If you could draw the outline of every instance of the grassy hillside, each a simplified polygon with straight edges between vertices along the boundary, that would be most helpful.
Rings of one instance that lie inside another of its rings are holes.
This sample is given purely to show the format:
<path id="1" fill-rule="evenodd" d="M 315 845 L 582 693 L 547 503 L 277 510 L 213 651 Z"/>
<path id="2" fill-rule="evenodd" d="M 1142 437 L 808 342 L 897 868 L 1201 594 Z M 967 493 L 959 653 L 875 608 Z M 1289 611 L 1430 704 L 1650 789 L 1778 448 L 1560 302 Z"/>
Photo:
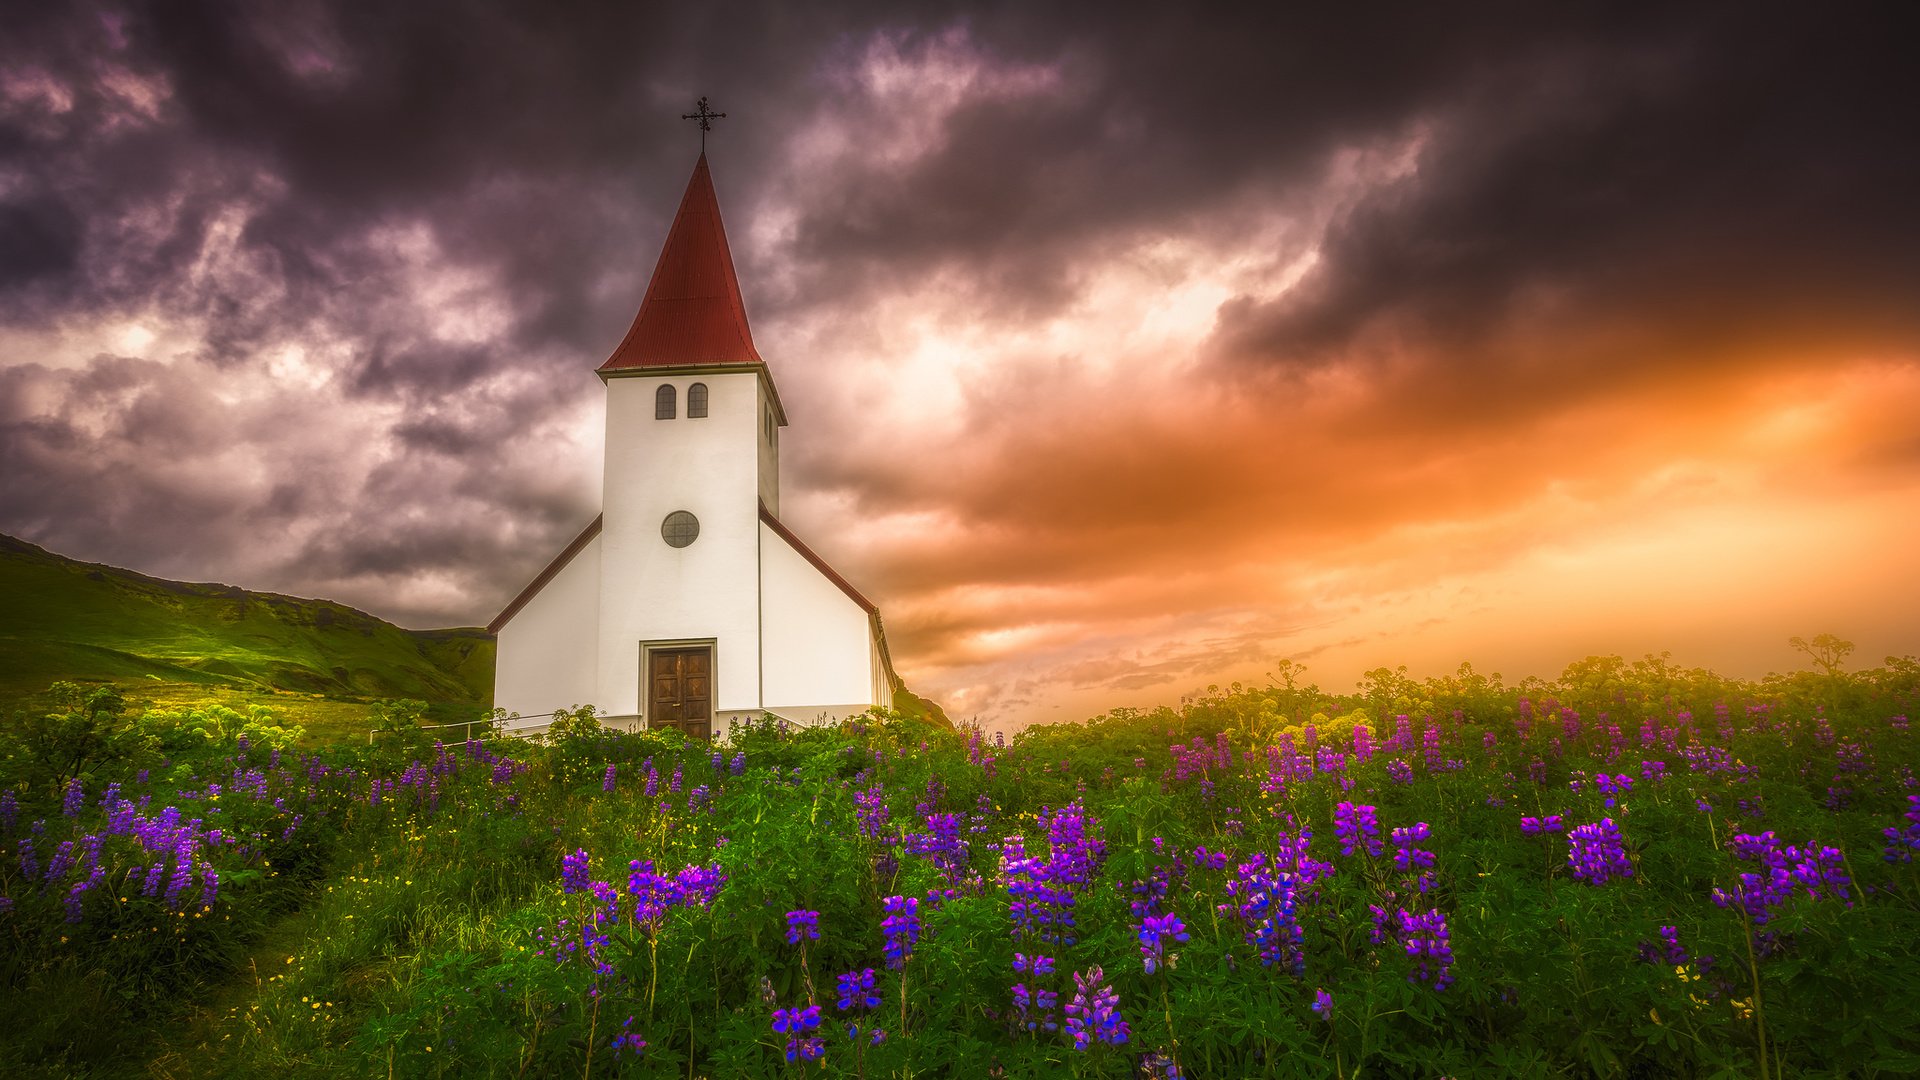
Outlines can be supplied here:
<path id="1" fill-rule="evenodd" d="M 297 698 L 360 701 L 397 696 L 480 707 L 490 701 L 494 648 L 491 638 L 478 628 L 409 631 L 339 603 L 248 591 L 235 586 L 167 581 L 104 565 L 76 562 L 15 538 L 0 535 L 0 592 L 8 601 L 0 610 L 0 701 L 34 696 L 57 679 L 115 682 L 154 700 Z"/>

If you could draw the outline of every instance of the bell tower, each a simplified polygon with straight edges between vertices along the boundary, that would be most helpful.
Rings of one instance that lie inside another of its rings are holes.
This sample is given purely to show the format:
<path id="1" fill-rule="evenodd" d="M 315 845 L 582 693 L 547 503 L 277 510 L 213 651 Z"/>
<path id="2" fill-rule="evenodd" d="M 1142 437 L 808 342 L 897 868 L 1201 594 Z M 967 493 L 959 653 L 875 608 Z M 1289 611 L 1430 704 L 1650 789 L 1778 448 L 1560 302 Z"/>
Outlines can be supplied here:
<path id="1" fill-rule="evenodd" d="M 705 153 L 698 159 L 632 327 L 599 371 L 607 392 L 597 699 L 617 714 L 654 714 L 647 696 L 675 698 L 688 694 L 685 656 L 706 669 L 709 685 L 693 687 L 711 702 L 760 702 L 758 545 L 761 505 L 778 514 L 778 433 L 785 420 L 770 372 L 753 343 Z M 660 683 L 652 653 L 680 655 L 677 687 Z M 717 649 L 702 664 L 697 654 L 702 647 Z"/>
<path id="2" fill-rule="evenodd" d="M 495 705 L 528 719 L 588 703 L 617 727 L 670 727 L 705 738 L 770 712 L 802 723 L 851 716 L 890 702 L 900 683 L 890 664 L 878 608 L 780 521 L 779 438 L 787 421 L 771 372 L 754 346 L 703 146 L 632 326 L 597 372 L 607 392 L 602 512 L 489 625 L 497 639 Z M 702 100 L 696 118 L 705 132 L 716 117 Z"/>

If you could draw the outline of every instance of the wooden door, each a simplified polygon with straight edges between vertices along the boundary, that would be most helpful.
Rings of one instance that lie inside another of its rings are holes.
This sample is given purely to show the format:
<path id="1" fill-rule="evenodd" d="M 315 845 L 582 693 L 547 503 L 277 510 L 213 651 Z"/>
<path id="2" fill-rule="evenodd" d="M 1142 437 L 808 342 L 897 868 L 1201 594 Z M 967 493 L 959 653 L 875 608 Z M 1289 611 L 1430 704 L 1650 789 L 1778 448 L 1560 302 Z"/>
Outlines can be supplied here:
<path id="1" fill-rule="evenodd" d="M 649 728 L 678 728 L 690 738 L 710 739 L 711 732 L 711 645 L 687 648 L 659 649 L 650 651 L 648 722 Z"/>

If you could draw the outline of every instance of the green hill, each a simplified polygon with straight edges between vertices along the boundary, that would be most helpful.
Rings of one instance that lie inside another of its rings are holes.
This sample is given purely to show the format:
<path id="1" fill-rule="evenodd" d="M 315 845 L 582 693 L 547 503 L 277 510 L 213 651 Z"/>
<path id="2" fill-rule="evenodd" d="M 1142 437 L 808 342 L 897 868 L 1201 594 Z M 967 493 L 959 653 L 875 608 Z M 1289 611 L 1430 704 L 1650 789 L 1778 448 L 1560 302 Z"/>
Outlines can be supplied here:
<path id="1" fill-rule="evenodd" d="M 55 680 L 107 681 L 146 691 L 148 697 L 177 700 L 200 690 L 214 697 L 280 695 L 359 701 L 400 697 L 482 708 L 490 703 L 494 653 L 492 638 L 479 628 L 409 631 L 342 604 L 248 591 L 235 586 L 167 581 L 116 568 L 68 559 L 0 533 L 0 700 L 17 700 L 42 692 Z"/>

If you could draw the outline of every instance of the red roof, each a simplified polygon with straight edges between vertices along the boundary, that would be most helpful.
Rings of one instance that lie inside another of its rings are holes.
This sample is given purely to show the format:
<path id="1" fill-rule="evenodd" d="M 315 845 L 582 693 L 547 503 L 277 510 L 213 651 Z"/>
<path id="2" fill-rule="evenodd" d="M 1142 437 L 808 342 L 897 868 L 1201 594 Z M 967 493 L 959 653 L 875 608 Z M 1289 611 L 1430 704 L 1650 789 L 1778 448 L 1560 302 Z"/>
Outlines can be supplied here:
<path id="1" fill-rule="evenodd" d="M 743 303 L 704 152 L 694 170 L 634 323 L 622 342 L 598 371 L 664 366 L 762 362 L 752 342 Z"/>

